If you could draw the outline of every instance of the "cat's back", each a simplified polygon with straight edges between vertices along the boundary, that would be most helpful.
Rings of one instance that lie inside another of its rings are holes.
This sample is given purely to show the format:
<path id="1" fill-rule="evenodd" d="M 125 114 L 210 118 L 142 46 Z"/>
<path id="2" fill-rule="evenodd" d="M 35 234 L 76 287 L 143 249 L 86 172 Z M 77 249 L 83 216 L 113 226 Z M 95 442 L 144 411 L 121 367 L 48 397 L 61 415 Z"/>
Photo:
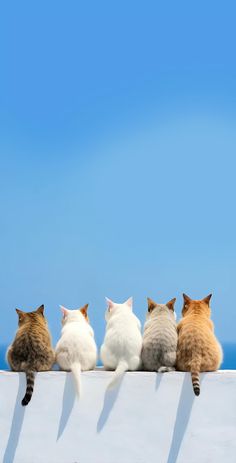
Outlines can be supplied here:
<path id="1" fill-rule="evenodd" d="M 210 303 L 211 294 L 202 300 L 193 300 L 184 294 L 184 304 L 182 312 L 183 317 L 178 326 L 177 366 L 178 369 L 185 371 L 190 371 L 193 367 L 192 363 L 197 361 L 197 368 L 201 371 L 213 371 L 218 368 L 222 360 L 222 349 L 214 333 L 214 325 L 210 318 L 211 312 L 209 301 Z M 196 362 L 194 367 L 196 369 Z"/>
<path id="2" fill-rule="evenodd" d="M 178 363 L 181 363 L 182 358 L 186 352 L 192 352 L 192 355 L 200 355 L 203 357 L 212 356 L 216 356 L 220 359 L 222 359 L 222 349 L 214 333 L 213 322 L 209 319 L 203 316 L 195 315 L 189 315 L 180 322 L 178 326 L 178 336 L 177 359 Z"/>
<path id="3" fill-rule="evenodd" d="M 73 323 L 69 323 L 63 327 L 62 334 L 60 339 L 57 344 L 57 349 L 61 346 L 65 347 L 66 346 L 71 346 L 76 348 L 76 346 L 94 345 L 95 343 L 94 339 L 93 330 L 89 324 L 82 323 L 74 321 Z"/>
<path id="4" fill-rule="evenodd" d="M 129 369 L 133 370 L 137 369 L 140 364 L 140 360 L 142 344 L 141 325 L 138 319 L 134 314 L 132 310 L 132 298 L 130 298 L 124 303 L 119 305 L 110 300 L 107 300 L 108 304 L 108 309 L 106 313 L 106 321 L 107 321 L 105 338 L 100 351 L 101 359 L 105 367 L 111 369 L 116 369 L 120 361 L 125 361 Z"/>
<path id="5" fill-rule="evenodd" d="M 104 351 L 104 347 L 109 351 L 121 355 L 128 355 L 129 352 L 137 351 L 137 352 L 141 351 L 142 344 L 142 340 L 141 329 L 140 323 L 136 316 L 132 313 L 120 313 L 114 315 L 108 322 L 103 346 L 102 346 L 101 350 Z"/>
<path id="6" fill-rule="evenodd" d="M 14 340 L 12 344 L 8 349 L 7 358 L 11 367 L 15 370 L 23 370 L 27 368 L 31 368 L 37 371 L 50 368 L 54 360 L 54 351 L 52 347 L 50 333 L 45 320 L 40 313 L 35 312 L 32 313 L 33 315 L 25 313 L 26 320 L 18 329 Z"/>
<path id="7" fill-rule="evenodd" d="M 156 317 L 152 319 L 147 321 L 144 326 L 143 343 L 143 347 L 156 346 L 160 347 L 160 348 L 164 349 L 168 346 L 169 347 L 172 343 L 174 348 L 177 344 L 177 330 L 175 321 L 168 318 L 168 317 L 164 315 L 162 316 Z"/>
<path id="8" fill-rule="evenodd" d="M 119 335 L 123 338 L 124 337 L 126 337 L 132 333 L 139 333 L 141 328 L 140 323 L 137 317 L 131 312 L 126 313 L 122 311 L 118 313 L 113 315 L 109 321 L 108 320 L 106 331 L 106 335 L 111 336 L 115 334 Z"/>
<path id="9" fill-rule="evenodd" d="M 210 340 L 214 340 L 213 323 L 208 319 L 199 315 L 197 316 L 193 314 L 186 317 L 186 318 L 182 319 L 178 326 L 179 336 L 179 342 L 184 341 L 190 339 L 194 339 L 197 343 L 197 340 L 201 340 L 203 342 L 207 342 Z"/>
<path id="10" fill-rule="evenodd" d="M 176 325 L 175 321 L 168 318 L 167 316 L 163 315 L 164 316 L 159 316 L 149 320 L 145 322 L 144 329 L 144 337 L 155 336 L 157 335 L 161 337 L 165 337 L 166 333 L 171 332 L 175 333 L 176 331 Z"/>
<path id="11" fill-rule="evenodd" d="M 47 346 L 51 346 L 51 338 L 50 333 L 46 325 L 42 325 L 36 321 L 34 323 L 23 326 L 18 329 L 13 343 L 13 348 L 19 349 L 21 345 L 27 346 L 30 348 L 36 344 L 39 349 L 43 349 Z"/>

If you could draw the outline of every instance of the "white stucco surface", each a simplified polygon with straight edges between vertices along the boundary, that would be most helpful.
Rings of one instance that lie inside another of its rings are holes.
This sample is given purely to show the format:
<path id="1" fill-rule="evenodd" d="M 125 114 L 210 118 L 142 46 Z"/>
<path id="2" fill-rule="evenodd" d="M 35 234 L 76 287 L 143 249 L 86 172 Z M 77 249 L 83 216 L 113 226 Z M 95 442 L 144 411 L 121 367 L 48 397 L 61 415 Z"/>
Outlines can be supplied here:
<path id="1" fill-rule="evenodd" d="M 201 375 L 201 395 L 194 398 L 189 374 L 177 372 L 162 374 L 138 372 L 126 374 L 120 387 L 112 392 L 106 393 L 106 387 L 112 372 L 97 371 L 82 373 L 83 394 L 79 402 L 75 397 L 73 381 L 70 373 L 58 372 L 38 373 L 36 378 L 34 394 L 31 403 L 24 409 L 20 403 L 25 391 L 25 374 L 0 372 L 0 462 L 5 463 L 174 463 L 236 463 L 236 371 L 222 371 Z"/>

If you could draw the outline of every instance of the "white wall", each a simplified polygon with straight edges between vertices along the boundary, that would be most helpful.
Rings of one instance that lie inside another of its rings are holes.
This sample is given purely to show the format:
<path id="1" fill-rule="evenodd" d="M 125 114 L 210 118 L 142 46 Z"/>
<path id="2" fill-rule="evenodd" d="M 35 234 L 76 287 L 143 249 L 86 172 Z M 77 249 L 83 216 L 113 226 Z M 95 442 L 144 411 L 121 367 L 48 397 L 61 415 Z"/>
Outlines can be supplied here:
<path id="1" fill-rule="evenodd" d="M 162 375 L 153 373 L 136 372 L 126 374 L 120 387 L 112 393 L 105 393 L 111 372 L 93 371 L 82 374 L 83 396 L 79 402 L 75 399 L 72 375 L 61 372 L 39 373 L 36 378 L 34 395 L 29 405 L 24 409 L 20 403 L 25 391 L 25 375 L 0 371 L 0 462 L 5 463 L 174 463 L 236 463 L 236 371 L 223 371 L 201 375 L 201 396 L 194 398 L 189 375 L 175 372 Z"/>

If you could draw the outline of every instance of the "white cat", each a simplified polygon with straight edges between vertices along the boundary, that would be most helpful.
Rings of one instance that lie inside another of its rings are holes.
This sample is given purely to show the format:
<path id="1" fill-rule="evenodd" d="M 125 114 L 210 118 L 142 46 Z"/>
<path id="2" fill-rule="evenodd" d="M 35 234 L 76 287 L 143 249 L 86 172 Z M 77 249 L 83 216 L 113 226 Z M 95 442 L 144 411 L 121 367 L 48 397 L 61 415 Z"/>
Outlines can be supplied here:
<path id="1" fill-rule="evenodd" d="M 118 304 L 106 298 L 108 305 L 107 310 L 105 314 L 105 318 L 107 322 L 105 338 L 100 353 L 101 359 L 106 370 L 115 370 L 113 377 L 107 388 L 111 388 L 119 382 L 125 372 L 129 370 L 138 370 L 141 364 L 141 354 L 142 344 L 141 325 L 139 319 L 132 313 L 132 298 L 129 298 L 124 304 Z"/>
<path id="2" fill-rule="evenodd" d="M 58 342 L 55 349 L 56 357 L 56 361 L 62 370 L 71 371 L 74 377 L 77 395 L 80 396 L 81 392 L 81 383 L 80 379 L 81 375 L 81 371 L 85 371 L 94 369 L 96 365 L 97 355 L 97 349 L 94 338 L 94 333 L 89 321 L 87 314 L 88 304 L 82 308 L 77 310 L 69 310 L 61 306 L 62 313 L 63 313 L 61 337 Z"/>

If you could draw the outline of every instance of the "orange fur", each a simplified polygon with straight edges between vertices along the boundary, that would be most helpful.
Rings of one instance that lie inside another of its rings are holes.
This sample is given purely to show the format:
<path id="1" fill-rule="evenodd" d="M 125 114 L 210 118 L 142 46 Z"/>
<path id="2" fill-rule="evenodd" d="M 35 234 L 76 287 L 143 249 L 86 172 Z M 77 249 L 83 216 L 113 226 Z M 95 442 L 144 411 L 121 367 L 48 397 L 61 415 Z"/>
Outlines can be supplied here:
<path id="1" fill-rule="evenodd" d="M 177 327 L 178 335 L 177 358 L 176 362 L 177 366 L 177 370 L 191 372 L 194 391 L 196 395 L 200 395 L 199 373 L 206 371 L 214 371 L 218 369 L 222 361 L 222 349 L 214 334 L 214 327 L 213 322 L 210 320 L 211 310 L 209 305 L 211 294 L 202 300 L 192 300 L 184 294 L 184 303 L 182 311 L 183 318 L 179 323 Z"/>
<path id="2" fill-rule="evenodd" d="M 85 318 L 88 323 L 90 323 L 90 321 L 87 313 L 89 304 L 87 304 L 81 308 L 80 311 Z"/>

